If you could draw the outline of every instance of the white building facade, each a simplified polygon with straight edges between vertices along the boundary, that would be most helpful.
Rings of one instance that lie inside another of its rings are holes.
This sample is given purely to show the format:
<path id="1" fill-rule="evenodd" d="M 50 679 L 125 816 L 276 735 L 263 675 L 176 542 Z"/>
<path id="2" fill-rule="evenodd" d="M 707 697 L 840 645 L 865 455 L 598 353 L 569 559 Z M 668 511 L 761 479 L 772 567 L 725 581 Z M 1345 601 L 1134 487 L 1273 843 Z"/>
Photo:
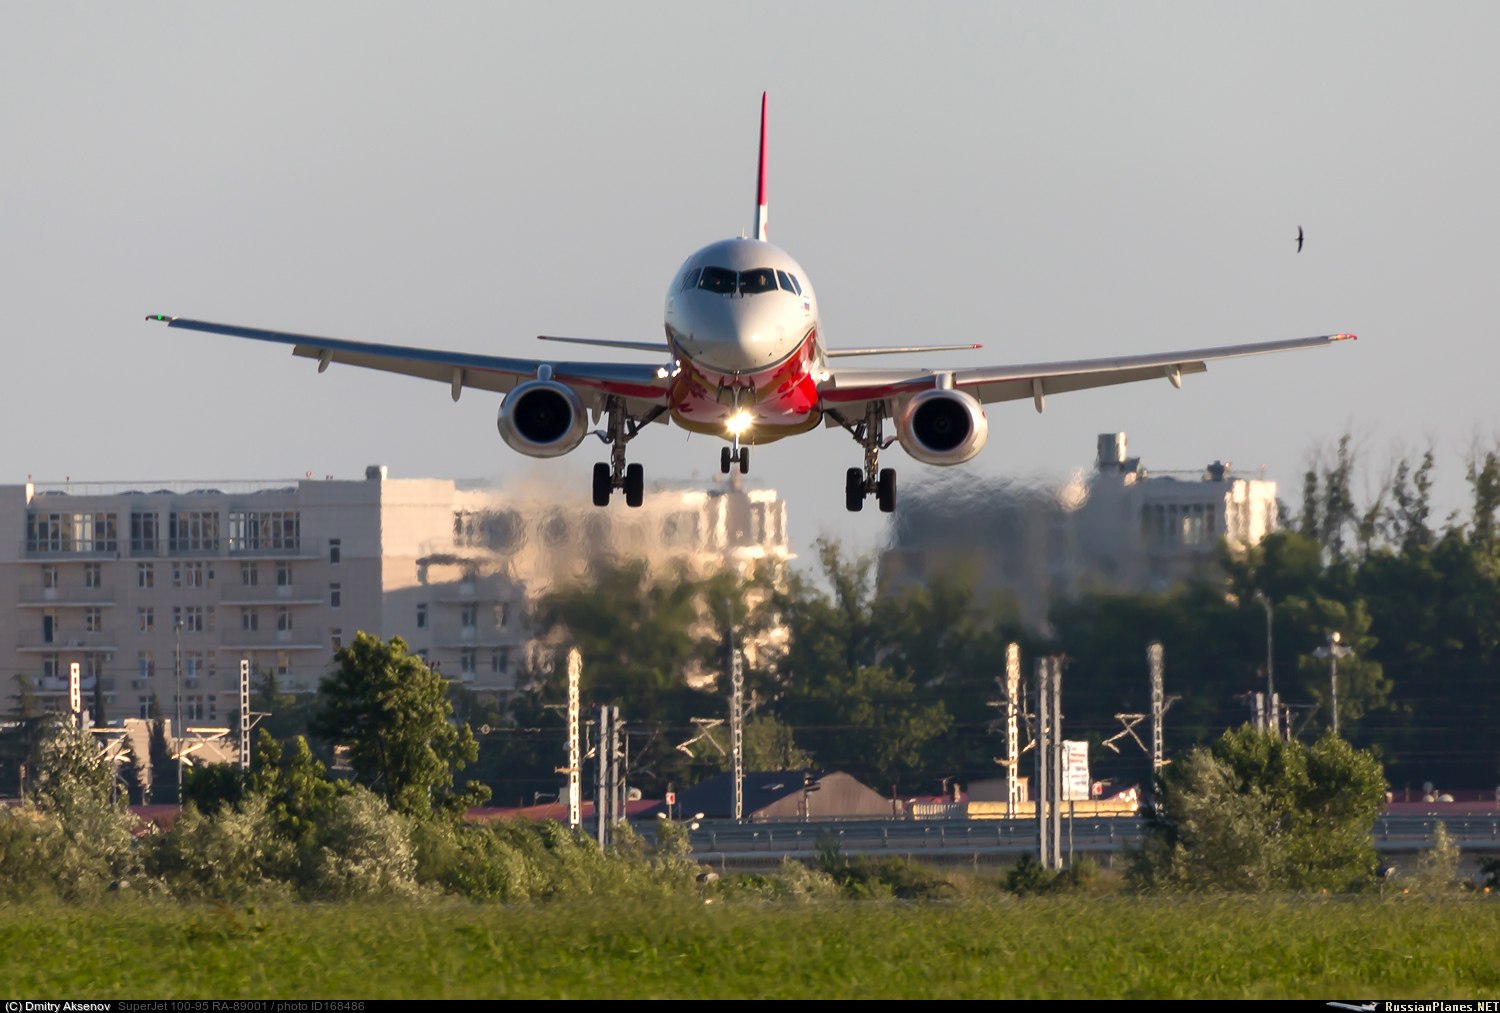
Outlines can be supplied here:
<path id="1" fill-rule="evenodd" d="M 587 575 L 589 565 L 614 553 L 671 566 L 686 562 L 697 571 L 788 561 L 785 505 L 773 490 L 745 490 L 734 484 L 655 490 L 640 509 L 604 509 L 480 484 L 441 479 L 392 479 L 377 465 L 362 480 L 24 485 L 0 486 L 0 654 L 7 670 L 0 696 L 15 698 L 21 677 L 49 706 L 67 706 L 70 664 L 79 663 L 86 708 L 99 684 L 107 719 L 148 716 L 154 698 L 168 714 L 174 713 L 179 684 L 186 722 L 224 723 L 239 703 L 239 662 L 248 659 L 256 672 L 273 672 L 284 691 L 311 691 L 330 668 L 333 654 L 359 631 L 401 638 L 452 680 L 479 690 L 512 691 L 531 647 L 528 604 L 556 583 Z"/>

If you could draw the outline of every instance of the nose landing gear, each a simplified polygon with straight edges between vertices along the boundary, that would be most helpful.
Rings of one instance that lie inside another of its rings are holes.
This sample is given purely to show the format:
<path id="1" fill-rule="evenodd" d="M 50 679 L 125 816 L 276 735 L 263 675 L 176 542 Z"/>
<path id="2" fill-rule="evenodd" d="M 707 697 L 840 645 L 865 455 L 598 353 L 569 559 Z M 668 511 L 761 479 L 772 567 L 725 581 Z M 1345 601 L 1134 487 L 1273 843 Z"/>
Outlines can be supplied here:
<path id="1" fill-rule="evenodd" d="M 721 473 L 726 474 L 730 473 L 732 464 L 737 464 L 741 474 L 747 474 L 749 470 L 749 447 L 741 446 L 736 437 L 733 448 L 727 447 L 721 448 L 720 463 Z"/>

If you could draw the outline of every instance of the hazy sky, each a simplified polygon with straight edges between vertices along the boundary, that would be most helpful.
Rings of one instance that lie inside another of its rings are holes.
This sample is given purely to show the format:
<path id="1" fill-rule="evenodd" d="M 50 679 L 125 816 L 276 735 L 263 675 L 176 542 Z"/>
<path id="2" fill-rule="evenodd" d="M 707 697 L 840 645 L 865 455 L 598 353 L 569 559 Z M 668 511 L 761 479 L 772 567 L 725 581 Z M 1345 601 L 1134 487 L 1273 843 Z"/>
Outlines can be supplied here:
<path id="1" fill-rule="evenodd" d="M 493 425 L 499 397 L 471 391 L 454 406 L 445 385 L 292 359 L 286 349 L 146 324 L 149 311 L 350 338 L 520 356 L 568 351 L 534 341 L 536 333 L 659 340 L 665 288 L 682 259 L 701 245 L 751 228 L 759 94 L 770 92 L 770 236 L 801 262 L 817 289 L 831 345 L 980 341 L 984 349 L 921 362 L 957 366 L 1084 357 L 1356 331 L 1358 343 L 1217 365 L 1175 391 L 1165 381 L 1052 397 L 1039 417 L 1027 401 L 990 407 L 990 443 L 970 465 L 934 470 L 888 450 L 905 492 L 943 476 L 1061 476 L 1092 463 L 1097 433 L 1123 431 L 1149 468 L 1195 469 L 1217 458 L 1276 480 L 1295 509 L 1303 469 L 1347 430 L 1359 440 L 1373 484 L 1395 456 L 1437 449 L 1441 506 L 1463 505 L 1465 455 L 1498 440 L 1496 282 L 1500 269 L 1500 4 L 1208 3 L 391 4 L 0 4 L 0 276 L 8 381 L 1 408 L 0 481 L 355 477 L 378 461 L 398 477 L 556 476 L 581 501 L 603 446 L 592 440 L 561 460 L 534 462 L 503 445 Z M 885 514 L 843 512 L 842 473 L 862 456 L 842 431 L 821 430 L 756 451 L 751 477 L 784 492 L 799 552 L 823 533 L 865 549 L 884 537 Z M 719 443 L 658 425 L 630 445 L 649 480 L 716 476 Z"/>

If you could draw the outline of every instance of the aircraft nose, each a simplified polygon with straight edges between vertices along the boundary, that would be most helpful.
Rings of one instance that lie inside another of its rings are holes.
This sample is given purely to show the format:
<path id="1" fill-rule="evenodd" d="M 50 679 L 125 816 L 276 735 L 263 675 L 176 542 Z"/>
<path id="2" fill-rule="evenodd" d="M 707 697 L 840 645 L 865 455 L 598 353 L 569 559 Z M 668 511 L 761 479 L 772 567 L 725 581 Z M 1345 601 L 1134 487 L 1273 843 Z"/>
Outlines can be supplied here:
<path id="1" fill-rule="evenodd" d="M 756 296 L 711 297 L 695 316 L 694 333 L 700 346 L 699 354 L 704 364 L 726 372 L 742 372 L 762 368 L 778 361 L 785 353 L 785 325 L 774 307 L 775 294 L 767 293 L 772 299 Z"/>

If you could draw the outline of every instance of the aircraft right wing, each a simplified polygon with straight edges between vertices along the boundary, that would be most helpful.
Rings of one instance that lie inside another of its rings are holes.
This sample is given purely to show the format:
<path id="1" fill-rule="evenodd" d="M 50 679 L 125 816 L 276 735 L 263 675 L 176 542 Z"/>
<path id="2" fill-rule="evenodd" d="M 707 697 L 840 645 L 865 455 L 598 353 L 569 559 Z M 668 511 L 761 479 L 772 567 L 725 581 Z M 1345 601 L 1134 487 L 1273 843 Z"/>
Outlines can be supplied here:
<path id="1" fill-rule="evenodd" d="M 332 362 L 403 374 L 449 384 L 454 401 L 465 387 L 504 393 L 536 375 L 544 367 L 551 367 L 553 379 L 580 390 L 580 394 L 624 396 L 634 412 L 642 413 L 665 402 L 669 380 L 666 370 L 650 364 L 583 362 L 523 359 L 329 338 L 159 315 L 145 318 L 166 323 L 169 327 L 290 345 L 295 356 L 317 359 L 320 373 Z"/>
<path id="2" fill-rule="evenodd" d="M 845 418 L 860 416 L 869 402 L 887 400 L 939 386 L 948 386 L 967 391 L 983 404 L 1031 398 L 1040 412 L 1046 395 L 1154 379 L 1165 379 L 1180 388 L 1183 375 L 1206 372 L 1208 361 L 1320 346 L 1356 338 L 1354 334 L 1343 333 L 1304 338 L 1119 357 L 960 369 L 948 371 L 928 369 L 917 372 L 895 369 L 838 371 L 819 387 L 823 404 Z M 828 425 L 839 425 L 838 418 L 829 418 Z"/>

